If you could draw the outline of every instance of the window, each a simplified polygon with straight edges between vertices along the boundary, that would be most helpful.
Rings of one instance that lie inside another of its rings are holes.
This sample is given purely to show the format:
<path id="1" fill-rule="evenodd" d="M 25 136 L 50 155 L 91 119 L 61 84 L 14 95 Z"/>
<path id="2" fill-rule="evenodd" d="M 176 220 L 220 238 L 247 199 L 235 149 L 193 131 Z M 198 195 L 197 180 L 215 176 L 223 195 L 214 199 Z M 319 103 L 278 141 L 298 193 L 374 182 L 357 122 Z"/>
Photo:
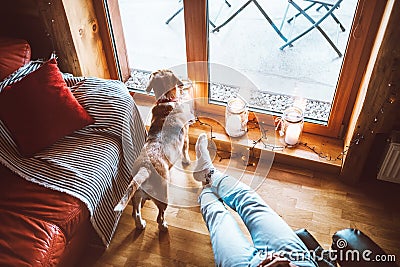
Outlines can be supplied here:
<path id="1" fill-rule="evenodd" d="M 207 64 L 217 57 L 224 45 L 234 45 L 232 39 L 218 42 L 215 37 L 221 38 L 223 31 L 233 31 L 235 27 L 221 29 L 219 35 L 212 36 L 211 30 L 221 21 L 222 12 L 235 7 L 229 7 L 230 3 L 223 0 L 211 2 L 214 8 L 207 10 L 207 0 L 170 0 L 134 1 L 120 0 L 119 4 L 123 27 L 113 27 L 114 35 L 119 31 L 125 31 L 125 42 L 128 47 L 129 68 L 144 71 L 141 76 L 133 71 L 130 80 L 139 80 L 143 77 L 143 82 L 147 73 L 159 68 L 169 68 L 185 63 L 180 61 L 192 62 L 197 61 L 207 62 L 203 64 L 188 64 L 187 72 L 189 77 L 195 81 L 207 81 L 198 85 L 195 96 L 203 96 L 209 99 L 207 110 L 214 112 L 223 112 L 223 108 L 219 107 L 212 95 L 214 89 L 212 68 L 208 68 L 211 64 Z M 380 22 L 382 8 L 375 8 L 384 5 L 383 1 L 354 0 L 352 8 L 348 13 L 351 15 L 355 13 L 352 27 L 345 26 L 351 37 L 348 42 L 346 52 L 343 58 L 343 64 L 339 63 L 336 71 L 340 74 L 337 82 L 330 82 L 336 89 L 331 92 L 330 97 L 334 99 L 324 108 L 330 110 L 330 115 L 321 119 L 311 119 L 305 126 L 305 131 L 333 137 L 339 137 L 344 122 L 348 119 L 350 113 L 348 108 L 355 96 L 362 77 L 362 73 L 368 60 L 376 29 Z M 165 57 L 170 57 L 176 60 L 168 62 L 166 58 L 156 56 L 148 52 L 152 45 L 158 45 Z M 139 27 L 143 36 L 135 36 L 136 40 L 130 41 L 127 32 L 127 27 Z M 156 33 L 151 26 L 147 24 L 151 20 L 158 20 L 159 27 L 163 29 L 160 33 Z M 173 42 L 167 38 L 175 38 L 176 44 L 173 50 L 166 50 L 165 42 Z M 135 50 L 141 40 L 145 40 L 145 49 L 129 52 L 129 48 Z M 259 60 L 258 56 L 247 55 L 244 60 L 251 61 Z M 296 52 L 301 53 L 301 43 L 295 43 Z M 255 106 L 255 111 L 267 112 L 261 109 L 262 105 Z M 274 83 L 271 78 L 265 77 L 265 83 Z M 128 8 L 123 7 L 124 4 L 137 6 Z M 272 115 L 278 115 L 280 111 L 273 110 Z M 130 14 L 125 13 L 128 9 L 133 12 L 130 19 Z M 239 63 L 235 66 L 229 67 L 237 68 L 244 65 Z M 234 59 L 230 58 L 227 62 L 221 63 L 229 64 Z M 329 51 L 330 47 L 323 43 L 325 49 Z M 286 48 L 283 52 L 287 54 L 291 48 Z M 253 11 L 249 8 L 249 12 L 258 12 L 254 6 Z M 342 41 L 342 48 L 346 46 L 346 41 Z M 128 81 L 127 85 L 138 88 L 137 84 L 132 86 Z M 270 5 L 260 1 L 266 8 Z M 150 63 L 152 59 L 156 59 L 156 64 Z M 111 21 L 119 19 L 111 16 Z M 233 25 L 241 21 L 232 21 Z M 265 21 L 263 27 L 269 27 Z M 274 17 L 275 24 L 280 24 Z M 290 86 L 296 88 L 295 82 Z M 277 56 L 281 51 L 277 48 Z M 167 20 L 173 17 L 167 25 Z M 270 60 L 280 60 L 276 57 Z M 353 19 L 347 18 L 348 23 Z M 251 37 L 247 36 L 243 42 Z M 265 20 L 261 15 L 260 20 Z M 247 29 L 242 27 L 242 32 Z M 183 54 L 186 47 L 186 55 Z M 278 3 L 286 2 L 279 0 Z M 258 25 L 255 23 L 247 25 Z M 140 58 L 144 59 L 142 64 Z M 110 1 L 106 1 L 110 6 Z M 260 45 L 255 51 L 260 49 Z M 256 66 L 253 70 L 258 70 Z M 128 18 L 128 22 L 124 22 Z"/>
<path id="2" fill-rule="evenodd" d="M 182 65 L 186 63 L 185 32 L 183 1 L 147 0 L 137 0 L 133 1 L 127 0 L 120 0 L 119 3 L 122 26 L 124 30 L 124 34 L 130 71 L 131 75 L 127 82 L 127 86 L 135 91 L 144 91 L 150 71 L 166 68 L 171 68 Z"/>
<path id="3" fill-rule="evenodd" d="M 312 23 L 293 6 L 286 1 L 275 0 L 263 1 L 253 1 L 243 7 L 241 1 L 235 1 L 235 6 L 231 6 L 221 0 L 208 2 L 209 18 L 218 28 L 210 27 L 209 40 L 209 61 L 225 65 L 238 70 L 248 77 L 255 84 L 255 88 L 247 88 L 231 82 L 228 86 L 239 91 L 241 95 L 245 97 L 250 106 L 256 111 L 274 114 L 280 114 L 297 99 L 302 99 L 304 107 L 306 121 L 327 125 L 342 62 L 352 23 L 354 17 L 357 0 L 347 0 L 340 3 L 340 8 L 332 9 L 334 17 L 330 16 L 323 18 L 330 6 L 308 1 L 296 0 L 292 3 L 298 3 L 314 21 L 322 20 L 320 28 L 332 44 L 315 28 L 294 42 L 291 47 L 281 48 L 285 43 L 284 39 L 292 39 L 311 27 Z M 210 77 L 211 85 L 209 89 L 210 101 L 214 103 L 224 102 L 227 97 L 224 93 L 224 86 L 220 85 L 211 65 L 210 70 Z M 242 6 L 241 12 L 233 13 Z M 274 26 L 266 19 L 270 18 Z M 341 24 L 335 22 L 335 17 Z"/>

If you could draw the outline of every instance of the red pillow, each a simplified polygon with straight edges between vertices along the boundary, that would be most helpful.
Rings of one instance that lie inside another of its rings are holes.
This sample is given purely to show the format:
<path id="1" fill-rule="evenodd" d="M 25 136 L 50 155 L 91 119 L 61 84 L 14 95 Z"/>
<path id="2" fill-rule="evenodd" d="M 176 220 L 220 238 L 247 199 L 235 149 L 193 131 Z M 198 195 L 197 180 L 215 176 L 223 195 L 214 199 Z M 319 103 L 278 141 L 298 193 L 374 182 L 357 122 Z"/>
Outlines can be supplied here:
<path id="1" fill-rule="evenodd" d="M 10 86 L 5 87 L 0 94 L 0 118 L 9 130 L 16 144 L 21 155 L 29 157 L 51 145 L 61 138 L 94 122 L 93 120 L 83 107 L 77 101 L 66 85 L 58 68 L 56 60 L 52 59 L 44 63 L 42 67 L 28 75 L 20 81 Z"/>
<path id="2" fill-rule="evenodd" d="M 0 37 L 0 80 L 2 80 L 21 67 L 29 62 L 31 56 L 31 52 L 29 44 L 24 40 L 20 39 L 16 39 L 4 37 Z"/>

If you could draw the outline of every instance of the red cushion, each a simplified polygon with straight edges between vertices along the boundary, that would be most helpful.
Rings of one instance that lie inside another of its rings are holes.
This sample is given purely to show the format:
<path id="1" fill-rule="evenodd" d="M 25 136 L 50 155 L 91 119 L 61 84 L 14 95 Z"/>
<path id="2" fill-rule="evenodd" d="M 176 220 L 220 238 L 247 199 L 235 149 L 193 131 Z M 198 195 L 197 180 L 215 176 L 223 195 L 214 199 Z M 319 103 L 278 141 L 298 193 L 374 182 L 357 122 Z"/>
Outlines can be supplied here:
<path id="1" fill-rule="evenodd" d="M 2 80 L 21 67 L 27 63 L 28 63 L 31 57 L 31 52 L 29 44 L 24 40 L 20 39 L 16 39 L 1 37 L 0 40 L 0 80 Z"/>
<path id="2" fill-rule="evenodd" d="M 0 117 L 10 132 L 12 137 L 16 144 L 21 155 L 29 157 L 51 145 L 61 138 L 92 123 L 93 120 L 83 107 L 80 105 L 66 85 L 58 68 L 56 60 L 52 59 L 45 63 L 42 67 L 28 75 L 20 81 L 3 89 L 0 95 Z"/>

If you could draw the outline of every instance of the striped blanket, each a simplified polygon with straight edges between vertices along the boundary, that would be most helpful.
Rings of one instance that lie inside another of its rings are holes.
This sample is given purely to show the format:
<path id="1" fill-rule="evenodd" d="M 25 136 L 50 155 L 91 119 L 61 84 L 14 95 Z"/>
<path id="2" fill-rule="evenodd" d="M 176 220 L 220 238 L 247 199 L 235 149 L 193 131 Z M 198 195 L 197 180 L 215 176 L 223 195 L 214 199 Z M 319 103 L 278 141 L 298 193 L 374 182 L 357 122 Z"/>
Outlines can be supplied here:
<path id="1" fill-rule="evenodd" d="M 105 80 L 96 78 L 85 78 L 81 85 L 71 87 L 71 90 L 78 101 L 94 119 L 95 123 L 61 139 L 50 147 L 30 158 L 24 158 L 19 155 L 16 146 L 4 124 L 0 120 L 0 162 L 23 178 L 46 187 L 66 193 L 76 197 L 86 204 L 90 213 L 91 222 L 104 244 L 108 246 L 114 233 L 121 214 L 113 211 L 114 206 L 118 203 L 130 181 L 131 168 L 145 141 L 146 132 L 138 111 L 134 102 L 124 84 L 118 81 Z"/>

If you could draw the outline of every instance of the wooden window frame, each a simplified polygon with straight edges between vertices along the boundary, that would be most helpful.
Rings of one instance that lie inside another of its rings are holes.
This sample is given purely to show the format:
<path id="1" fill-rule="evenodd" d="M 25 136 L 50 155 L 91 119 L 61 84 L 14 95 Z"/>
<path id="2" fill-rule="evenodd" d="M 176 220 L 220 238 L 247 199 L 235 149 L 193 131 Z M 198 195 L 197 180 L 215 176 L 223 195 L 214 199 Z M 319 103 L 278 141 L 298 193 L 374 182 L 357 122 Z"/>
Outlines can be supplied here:
<path id="1" fill-rule="evenodd" d="M 367 66 L 387 0 L 359 0 L 350 34 L 347 50 L 343 63 L 341 73 L 347 73 L 344 77 L 339 79 L 328 123 L 326 126 L 313 123 L 305 123 L 303 131 L 324 136 L 339 138 L 343 138 L 343 133 L 347 127 L 364 72 Z M 194 96 L 203 99 L 208 99 L 208 43 L 207 0 L 184 0 L 184 15 L 187 59 L 188 65 L 188 75 L 191 80 L 197 81 Z M 102 0 L 94 0 L 97 14 L 103 14 L 103 22 L 114 31 L 114 46 L 110 34 L 102 33 L 103 37 L 109 40 L 104 44 L 108 60 L 113 55 L 113 61 L 108 68 L 115 67 L 119 64 L 114 60 L 116 55 L 120 61 L 119 66 L 122 74 L 118 78 L 125 82 L 129 77 L 129 68 L 121 20 L 119 12 L 118 1 Z M 198 104 L 197 109 L 204 112 L 216 114 L 223 114 L 225 107 L 209 104 L 204 101 Z M 105 2 L 108 6 L 108 14 L 111 20 L 104 19 L 106 13 Z M 203 62 L 203 64 L 190 64 L 190 62 Z"/>

